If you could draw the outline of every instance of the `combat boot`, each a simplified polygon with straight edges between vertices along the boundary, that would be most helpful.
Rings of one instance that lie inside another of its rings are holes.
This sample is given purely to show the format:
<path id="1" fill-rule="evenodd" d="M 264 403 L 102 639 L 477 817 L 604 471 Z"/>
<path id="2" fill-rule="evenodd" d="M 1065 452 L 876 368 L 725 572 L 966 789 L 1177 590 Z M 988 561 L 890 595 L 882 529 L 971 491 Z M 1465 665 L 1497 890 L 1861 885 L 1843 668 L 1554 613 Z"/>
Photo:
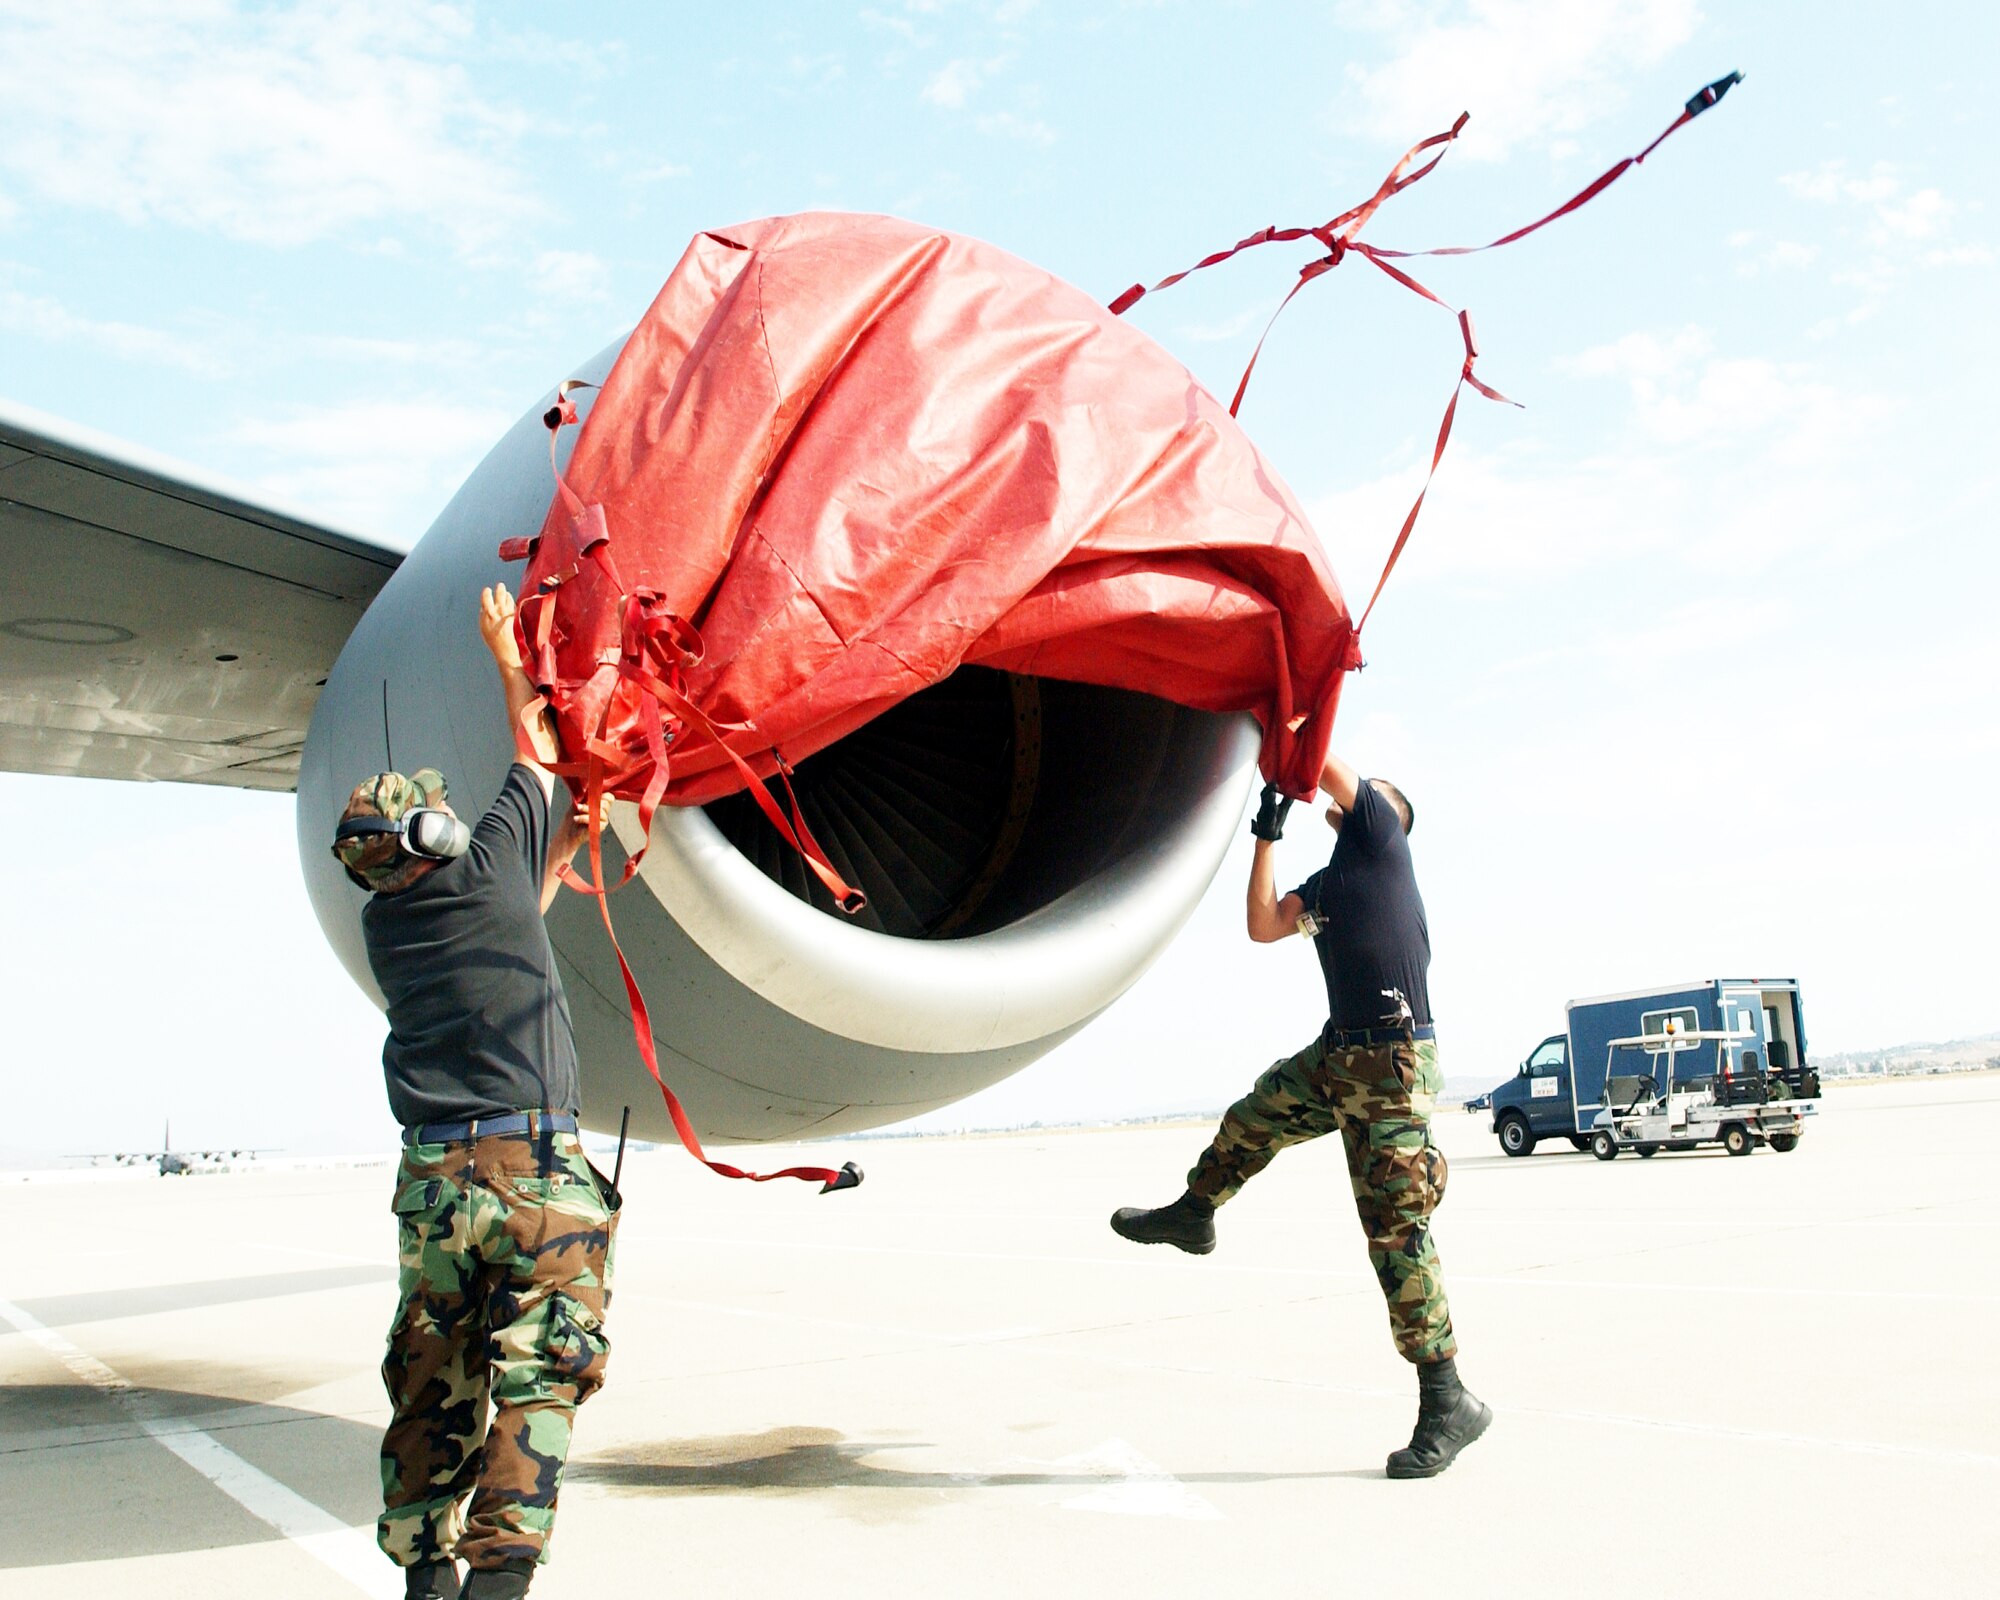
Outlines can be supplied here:
<path id="1" fill-rule="evenodd" d="M 1166 1207 L 1151 1209 L 1128 1207 L 1117 1210 L 1111 1219 L 1111 1227 L 1122 1237 L 1141 1243 L 1169 1243 L 1188 1253 L 1204 1255 L 1215 1249 L 1214 1206 L 1190 1192 L 1184 1192 L 1181 1197 Z"/>
<path id="2" fill-rule="evenodd" d="M 1419 1366 L 1420 1402 L 1418 1419 L 1409 1445 L 1389 1455 L 1385 1474 L 1392 1479 L 1430 1478 L 1446 1470 L 1462 1449 L 1480 1437 L 1492 1421 L 1491 1409 L 1465 1389 L 1458 1378 L 1453 1357 Z"/>
<path id="3" fill-rule="evenodd" d="M 448 1561 L 436 1563 L 422 1563 L 405 1569 L 405 1600 L 460 1600 L 461 1588 L 457 1569 L 454 1563 Z"/>
<path id="4" fill-rule="evenodd" d="M 519 1600 L 527 1593 L 534 1571 L 534 1562 L 511 1560 L 489 1569 L 473 1569 L 468 1571 L 462 1592 L 463 1600 Z"/>

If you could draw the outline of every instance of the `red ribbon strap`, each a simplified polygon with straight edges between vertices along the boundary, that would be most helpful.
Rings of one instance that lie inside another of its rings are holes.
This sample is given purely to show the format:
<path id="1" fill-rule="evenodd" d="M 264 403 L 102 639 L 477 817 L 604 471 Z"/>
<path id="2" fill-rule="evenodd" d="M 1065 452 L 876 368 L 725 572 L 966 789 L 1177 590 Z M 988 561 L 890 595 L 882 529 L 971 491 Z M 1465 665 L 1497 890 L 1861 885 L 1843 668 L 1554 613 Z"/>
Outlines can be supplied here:
<path id="1" fill-rule="evenodd" d="M 525 667 L 537 691 L 514 733 L 522 758 L 553 771 L 581 796 L 588 820 L 590 879 L 583 879 L 567 861 L 557 867 L 560 882 L 595 897 L 624 982 L 638 1054 L 658 1087 L 681 1144 L 695 1158 L 723 1177 L 761 1182 L 784 1177 L 819 1182 L 824 1192 L 857 1186 L 863 1175 L 851 1161 L 839 1169 L 801 1166 L 760 1174 L 708 1158 L 680 1101 L 661 1075 L 648 1007 L 618 939 L 609 908 L 609 893 L 635 876 L 648 846 L 629 855 L 618 884 L 606 885 L 602 849 L 602 800 L 607 794 L 643 781 L 636 815 L 642 835 L 649 840 L 654 815 L 670 783 L 670 751 L 690 724 L 703 729 L 736 767 L 752 795 L 783 838 L 799 852 L 843 909 L 851 913 L 863 908 L 866 898 L 843 882 L 811 834 L 789 785 L 790 766 L 774 747 L 770 750 L 790 801 L 790 818 L 781 812 L 763 780 L 731 744 L 729 735 L 759 736 L 751 724 L 718 725 L 685 694 L 684 670 L 702 659 L 701 634 L 685 619 L 667 610 L 654 590 L 626 588 L 612 556 L 610 530 L 601 504 L 585 504 L 566 481 L 555 458 L 558 430 L 579 420 L 571 392 L 589 385 L 570 379 L 543 419 L 550 430 L 550 463 L 570 523 L 564 533 L 575 548 L 569 567 L 548 577 L 516 607 L 516 633 Z M 593 563 L 620 598 L 620 642 L 584 679 L 566 680 L 558 672 L 556 601 L 562 584 L 584 559 Z M 538 761 L 528 731 L 545 712 L 574 706 L 581 690 L 607 671 L 617 678 L 592 726 L 584 731 L 582 753 L 552 764 Z M 504 560 L 532 556 L 539 540 L 510 540 L 500 548 Z M 631 714 L 637 730 L 613 731 L 613 713 Z"/>
<path id="2" fill-rule="evenodd" d="M 1690 97 L 1680 115 L 1638 154 L 1623 159 L 1549 213 L 1484 245 L 1409 251 L 1380 248 L 1358 238 L 1383 203 L 1433 171 L 1469 120 L 1464 113 L 1446 130 L 1410 147 L 1366 201 L 1315 227 L 1266 228 L 1163 279 L 1149 288 L 1133 285 L 1108 304 L 1113 315 L 1121 314 L 1146 295 L 1166 288 L 1255 246 L 1312 237 L 1326 247 L 1328 253 L 1306 264 L 1266 324 L 1228 405 L 1231 416 L 1237 415 L 1262 350 L 1279 315 L 1306 284 L 1332 270 L 1351 253 L 1358 253 L 1400 285 L 1453 313 L 1459 322 L 1465 349 L 1462 364 L 1439 428 L 1430 467 L 1355 630 L 1357 638 L 1409 539 L 1448 441 L 1461 391 L 1468 385 L 1488 400 L 1518 405 L 1473 375 L 1477 349 L 1469 313 L 1452 305 L 1391 261 L 1424 256 L 1466 255 L 1510 244 L 1579 209 L 1652 154 L 1669 136 L 1717 103 L 1743 76 L 1732 71 Z M 1438 153 L 1412 171 L 1412 162 L 1431 148 Z"/>

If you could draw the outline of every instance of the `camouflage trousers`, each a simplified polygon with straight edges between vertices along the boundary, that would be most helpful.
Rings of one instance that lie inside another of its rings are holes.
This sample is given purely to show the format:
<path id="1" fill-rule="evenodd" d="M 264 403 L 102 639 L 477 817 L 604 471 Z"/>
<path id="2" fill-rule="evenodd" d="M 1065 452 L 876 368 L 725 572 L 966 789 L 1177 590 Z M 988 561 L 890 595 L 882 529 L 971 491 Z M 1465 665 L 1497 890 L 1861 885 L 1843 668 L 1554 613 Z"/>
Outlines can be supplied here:
<path id="1" fill-rule="evenodd" d="M 1442 1081 L 1433 1041 L 1409 1041 L 1363 1046 L 1331 1046 L 1321 1038 L 1291 1058 L 1274 1063 L 1225 1115 L 1215 1138 L 1188 1175 L 1189 1191 L 1219 1207 L 1288 1146 L 1339 1131 L 1345 1151 L 1352 1192 L 1399 1353 L 1412 1362 L 1430 1362 L 1455 1355 L 1457 1349 L 1429 1219 L 1445 1193 L 1448 1165 L 1429 1137 L 1429 1122 Z"/>
<path id="2" fill-rule="evenodd" d="M 400 1298 L 382 1370 L 393 1412 L 381 1449 L 384 1509 L 377 1528 L 380 1547 L 402 1567 L 456 1557 L 474 1567 L 545 1558 L 577 1407 L 601 1386 L 610 1349 L 601 1323 L 608 1304 L 618 1201 L 585 1158 L 574 1135 L 553 1135 L 543 1156 L 534 1138 L 515 1136 L 405 1148 L 394 1203 L 399 1226 Z"/>

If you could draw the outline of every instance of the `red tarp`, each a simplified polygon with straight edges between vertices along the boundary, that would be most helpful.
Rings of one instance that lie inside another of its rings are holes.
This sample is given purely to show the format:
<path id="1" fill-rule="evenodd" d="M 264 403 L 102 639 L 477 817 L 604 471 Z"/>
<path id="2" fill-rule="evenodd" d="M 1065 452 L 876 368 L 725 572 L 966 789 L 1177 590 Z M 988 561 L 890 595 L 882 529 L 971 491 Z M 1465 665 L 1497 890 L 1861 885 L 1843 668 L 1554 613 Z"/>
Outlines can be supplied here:
<path id="1" fill-rule="evenodd" d="M 1343 672 L 1359 664 L 1353 626 L 1333 573 L 1299 506 L 1222 405 L 1149 338 L 1064 282 L 989 245 L 887 217 L 812 213 L 697 235 L 619 357 L 583 426 L 565 477 L 581 503 L 603 507 L 618 579 L 699 627 L 706 654 L 685 669 L 685 691 L 738 751 L 767 775 L 773 746 L 794 763 L 966 663 L 1139 690 L 1209 711 L 1254 711 L 1264 728 L 1263 771 L 1296 796 L 1314 792 Z M 630 758 L 614 787 L 633 800 L 646 788 L 641 689 L 617 674 L 630 617 L 605 572 L 578 557 L 572 514 L 558 495 L 521 585 L 525 597 L 560 576 L 552 601 L 558 730 L 571 757 L 615 742 Z M 701 804 L 743 787 L 739 771 L 699 725 L 680 727 L 671 751 L 668 803 Z"/>

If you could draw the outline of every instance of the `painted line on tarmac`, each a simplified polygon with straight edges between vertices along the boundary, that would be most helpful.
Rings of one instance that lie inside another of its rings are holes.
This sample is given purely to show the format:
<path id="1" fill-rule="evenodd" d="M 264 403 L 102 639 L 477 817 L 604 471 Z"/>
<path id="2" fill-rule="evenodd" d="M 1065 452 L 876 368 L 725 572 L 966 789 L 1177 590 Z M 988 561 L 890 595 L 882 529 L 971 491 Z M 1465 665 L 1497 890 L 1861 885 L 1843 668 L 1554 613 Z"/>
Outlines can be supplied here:
<path id="1" fill-rule="evenodd" d="M 1063 1500 L 1060 1509 L 1132 1516 L 1166 1517 L 1183 1520 L 1222 1520 L 1222 1514 L 1213 1504 L 1122 1438 L 1112 1438 L 1089 1450 L 1036 1466 L 1096 1476 L 1108 1480 L 1093 1488 Z"/>
<path id="2" fill-rule="evenodd" d="M 157 1417 L 145 1395 L 113 1369 L 46 1326 L 16 1304 L 0 1298 L 0 1319 L 47 1352 L 79 1379 L 123 1408 L 138 1426 L 245 1510 L 364 1594 L 390 1600 L 402 1589 L 400 1575 L 384 1560 L 376 1546 L 373 1527 L 351 1527 L 235 1454 L 190 1421 Z"/>

